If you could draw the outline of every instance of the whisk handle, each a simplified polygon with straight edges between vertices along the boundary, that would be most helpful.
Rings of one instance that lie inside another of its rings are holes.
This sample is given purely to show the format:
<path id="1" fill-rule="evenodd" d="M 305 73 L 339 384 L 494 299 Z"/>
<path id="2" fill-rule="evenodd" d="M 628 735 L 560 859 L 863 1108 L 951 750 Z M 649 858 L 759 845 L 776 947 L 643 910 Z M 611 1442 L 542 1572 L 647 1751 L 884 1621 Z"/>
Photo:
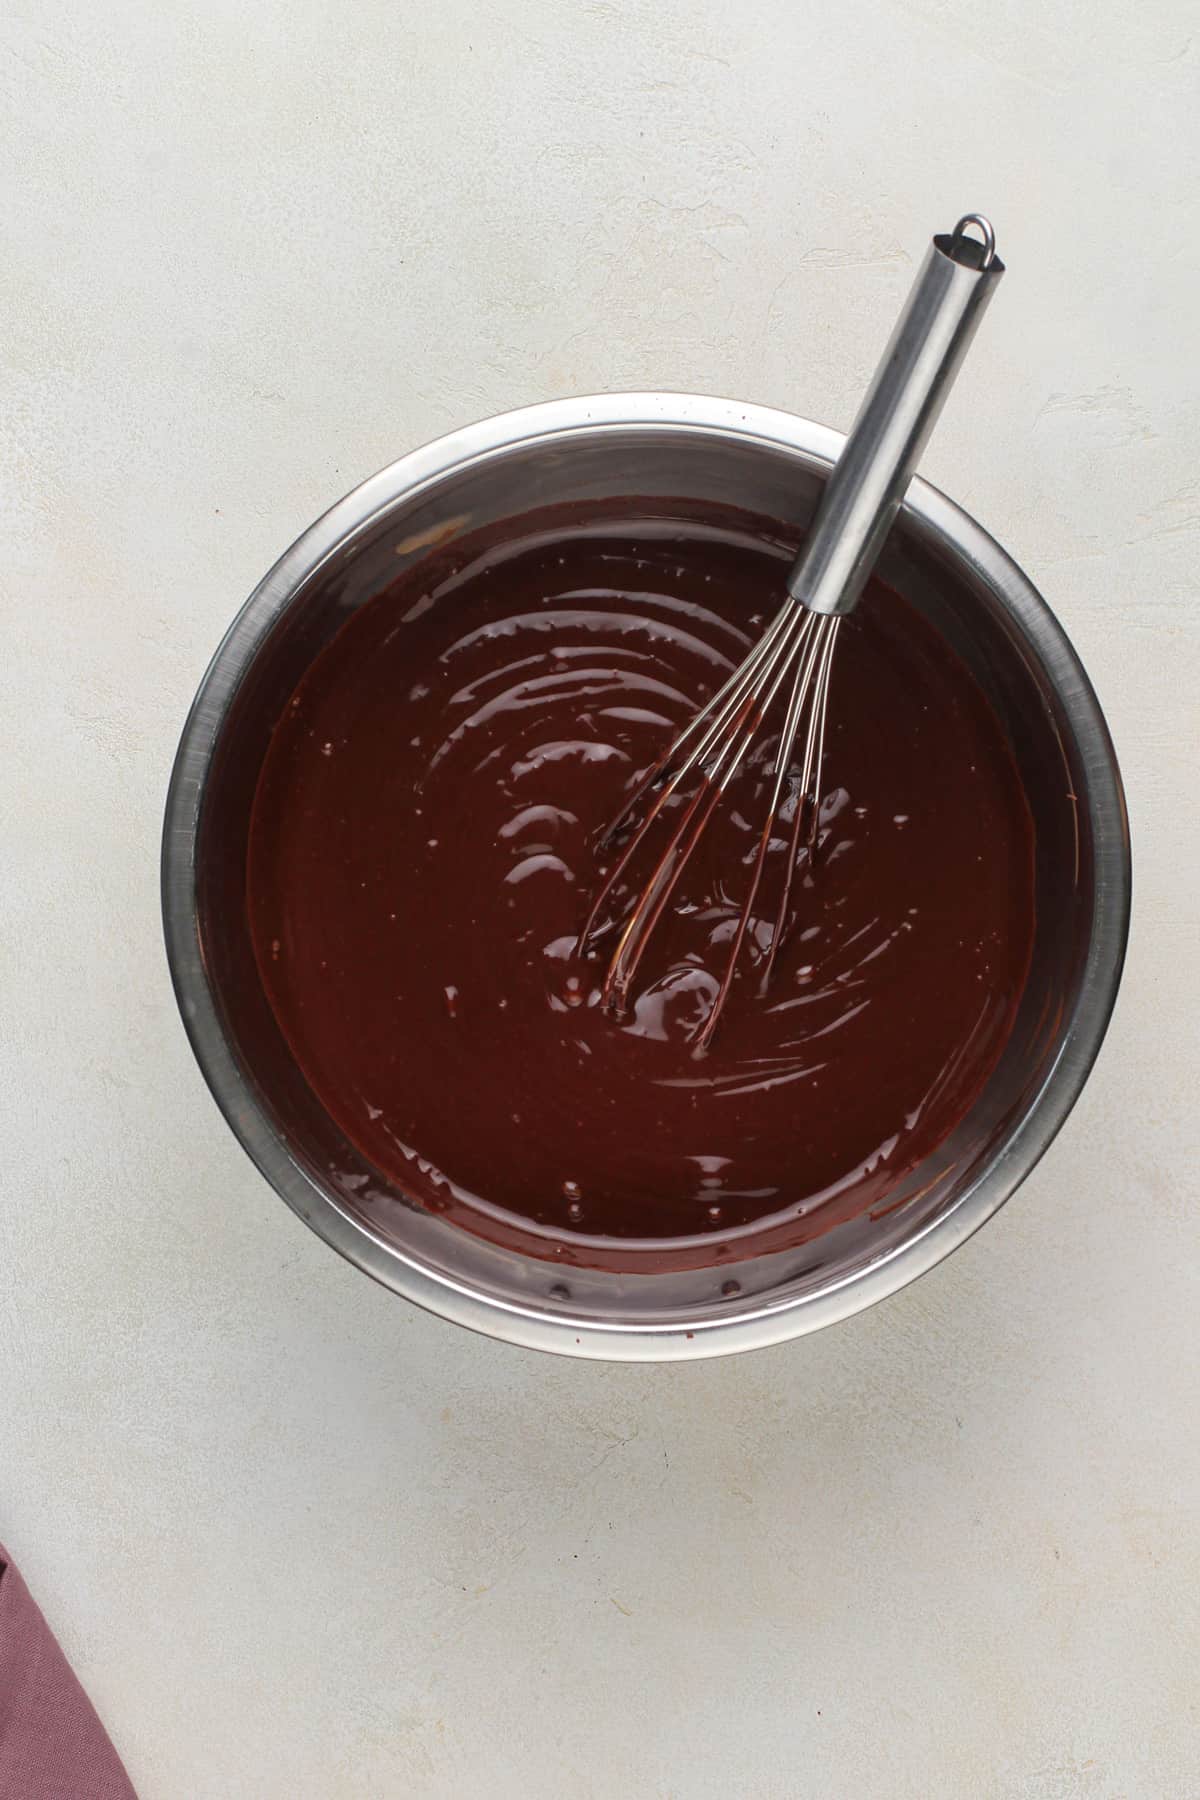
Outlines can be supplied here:
<path id="1" fill-rule="evenodd" d="M 971 213 L 959 221 L 952 233 L 935 236 L 843 449 L 828 480 L 813 525 L 789 577 L 788 591 L 811 611 L 828 615 L 848 613 L 856 604 L 977 327 L 1005 266 L 995 254 L 994 231 L 983 216 Z M 965 235 L 972 224 L 981 237 Z"/>

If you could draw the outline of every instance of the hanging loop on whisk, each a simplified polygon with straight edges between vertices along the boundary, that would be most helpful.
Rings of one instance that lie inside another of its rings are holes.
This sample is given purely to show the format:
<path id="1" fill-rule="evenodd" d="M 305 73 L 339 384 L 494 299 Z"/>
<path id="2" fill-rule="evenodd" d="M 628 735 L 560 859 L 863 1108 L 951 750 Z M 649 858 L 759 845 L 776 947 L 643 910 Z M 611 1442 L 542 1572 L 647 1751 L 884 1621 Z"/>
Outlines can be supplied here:
<path id="1" fill-rule="evenodd" d="M 982 257 L 977 266 L 982 270 L 990 268 L 995 259 L 995 232 L 990 222 L 983 214 L 969 213 L 959 219 L 951 235 L 951 253 L 958 259 L 959 246 L 975 241 L 966 238 L 966 227 L 973 226 L 979 231 L 982 242 Z"/>

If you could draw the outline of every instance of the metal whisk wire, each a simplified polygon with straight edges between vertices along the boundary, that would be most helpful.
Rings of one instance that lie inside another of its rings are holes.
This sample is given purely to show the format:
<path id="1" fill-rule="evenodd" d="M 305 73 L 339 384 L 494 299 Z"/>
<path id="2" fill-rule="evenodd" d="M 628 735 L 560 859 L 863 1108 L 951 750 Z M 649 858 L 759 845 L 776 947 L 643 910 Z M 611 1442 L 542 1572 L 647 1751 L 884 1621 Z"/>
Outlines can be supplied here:
<path id="1" fill-rule="evenodd" d="M 771 800 L 755 856 L 747 899 L 740 915 L 718 995 L 697 1041 L 697 1049 L 707 1048 L 731 986 L 780 811 L 796 742 L 805 714 L 808 718 L 791 835 L 787 875 L 762 979 L 768 980 L 785 925 L 803 818 L 809 818 L 809 854 L 815 844 L 819 814 L 819 778 L 824 741 L 829 679 L 839 618 L 815 614 L 789 600 L 752 653 L 697 714 L 641 782 L 602 836 L 602 846 L 612 846 L 649 796 L 655 796 L 595 898 L 580 940 L 585 951 L 599 931 L 605 906 L 662 813 L 691 772 L 699 770 L 699 784 L 660 854 L 654 870 L 623 925 L 601 990 L 604 1004 L 620 1012 L 649 940 L 711 816 L 740 766 L 763 720 L 791 674 L 792 688 L 773 766 Z"/>
<path id="2" fill-rule="evenodd" d="M 782 890 L 762 962 L 761 987 L 769 982 L 784 938 L 805 820 L 810 868 L 819 838 L 821 784 L 832 664 L 841 618 L 855 606 L 987 303 L 1005 266 L 996 258 L 993 228 L 981 215 L 967 214 L 950 234 L 935 237 L 850 434 L 827 483 L 811 532 L 788 578 L 788 599 L 744 662 L 702 706 L 640 782 L 598 841 L 607 850 L 633 827 L 597 894 L 577 943 L 582 955 L 613 927 L 605 912 L 647 839 L 690 777 L 697 782 L 639 894 L 623 920 L 602 988 L 603 1005 L 620 1014 L 647 946 L 718 804 L 750 752 L 752 743 L 790 677 L 791 685 L 770 777 L 770 798 L 721 982 L 694 1046 L 698 1054 L 708 1049 L 730 994 L 784 803 L 798 738 L 803 742 Z"/>

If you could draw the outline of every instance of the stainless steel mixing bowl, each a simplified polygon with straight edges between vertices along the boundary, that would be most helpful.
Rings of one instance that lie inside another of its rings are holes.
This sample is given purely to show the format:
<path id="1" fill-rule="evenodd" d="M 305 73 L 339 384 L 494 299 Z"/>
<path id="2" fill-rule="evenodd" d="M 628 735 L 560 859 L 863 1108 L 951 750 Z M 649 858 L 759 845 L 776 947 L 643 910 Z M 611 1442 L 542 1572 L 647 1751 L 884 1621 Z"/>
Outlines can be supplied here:
<path id="1" fill-rule="evenodd" d="M 648 495 L 720 503 L 803 525 L 842 441 L 838 433 L 781 412 L 704 397 L 634 393 L 539 405 L 476 424 L 414 452 L 362 484 L 309 529 L 258 585 L 215 654 L 184 728 L 167 800 L 162 867 L 165 938 L 179 1005 L 199 1064 L 231 1128 L 280 1196 L 337 1251 L 400 1294 L 451 1320 L 520 1344 L 601 1359 L 696 1358 L 768 1345 L 850 1316 L 931 1268 L 991 1216 L 1038 1161 L 1078 1097 L 1107 1027 L 1124 957 L 1132 877 L 1120 775 L 1105 722 L 1084 670 L 1052 613 L 1019 568 L 973 520 L 925 482 L 915 481 L 880 565 L 885 579 L 935 622 L 972 666 L 1006 728 L 1035 812 L 1037 929 L 1031 972 L 1010 1042 L 976 1104 L 941 1151 L 901 1183 L 884 1208 L 797 1248 L 696 1272 L 614 1274 L 557 1266 L 492 1245 L 413 1203 L 363 1160 L 317 1103 L 283 1043 L 258 982 L 244 911 L 245 849 L 253 790 L 270 732 L 300 676 L 345 619 L 437 541 L 550 503 Z"/>

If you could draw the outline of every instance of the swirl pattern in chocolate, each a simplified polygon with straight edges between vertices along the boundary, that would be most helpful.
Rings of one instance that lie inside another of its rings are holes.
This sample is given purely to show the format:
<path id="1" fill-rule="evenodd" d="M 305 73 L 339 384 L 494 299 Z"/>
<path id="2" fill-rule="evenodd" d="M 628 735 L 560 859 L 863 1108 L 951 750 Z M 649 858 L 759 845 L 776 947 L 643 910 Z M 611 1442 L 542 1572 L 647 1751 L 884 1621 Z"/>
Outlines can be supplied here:
<path id="1" fill-rule="evenodd" d="M 789 933 L 766 994 L 759 976 L 774 917 L 785 837 L 773 849 L 742 969 L 710 1052 L 698 1060 L 693 1039 L 712 1002 L 762 822 L 769 731 L 724 803 L 647 954 L 625 1018 L 613 1020 L 599 1004 L 602 965 L 576 956 L 576 941 L 598 879 L 596 835 L 696 704 L 736 666 L 780 601 L 791 549 L 747 522 L 649 518 L 631 501 L 617 517 L 515 521 L 501 544 L 467 541 L 426 559 L 353 616 L 304 678 L 275 730 L 255 799 L 247 898 L 261 976 L 278 1021 L 315 1094 L 365 1156 L 412 1197 L 488 1234 L 509 1223 L 532 1252 L 609 1265 L 622 1244 L 728 1254 L 757 1231 L 793 1224 L 797 1241 L 885 1199 L 896 1180 L 936 1150 L 970 1105 L 1004 1045 L 1027 969 L 1033 930 L 1032 834 L 1028 810 L 997 719 L 961 660 L 906 604 L 875 583 L 841 633 L 833 678 L 818 849 L 797 868 Z"/>

